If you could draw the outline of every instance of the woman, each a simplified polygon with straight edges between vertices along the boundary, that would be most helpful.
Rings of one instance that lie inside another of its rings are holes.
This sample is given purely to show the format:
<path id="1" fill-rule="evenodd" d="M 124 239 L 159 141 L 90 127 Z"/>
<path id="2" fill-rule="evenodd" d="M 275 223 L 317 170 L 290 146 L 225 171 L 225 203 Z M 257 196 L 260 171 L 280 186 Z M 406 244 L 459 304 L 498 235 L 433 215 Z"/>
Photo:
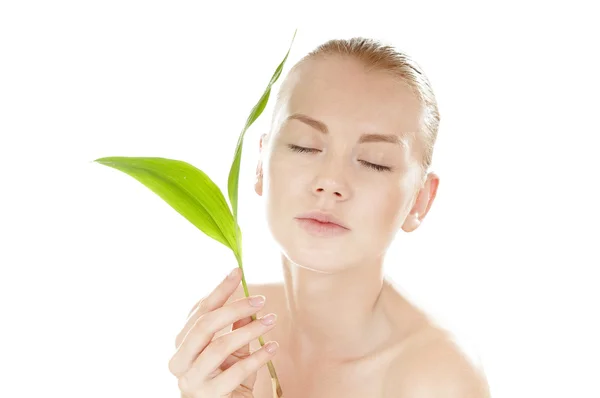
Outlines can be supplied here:
<path id="1" fill-rule="evenodd" d="M 271 131 L 261 137 L 255 189 L 264 199 L 269 227 L 281 251 L 284 280 L 283 284 L 249 285 L 250 292 L 268 299 L 254 307 L 243 294 L 240 272 L 236 270 L 194 308 L 176 342 L 177 349 L 168 366 L 178 378 L 183 397 L 272 397 L 271 379 L 265 365 L 271 359 L 286 398 L 305 397 L 439 397 L 482 398 L 489 395 L 484 376 L 467 359 L 446 333 L 406 300 L 383 276 L 382 269 L 385 252 L 400 228 L 406 232 L 415 231 L 426 216 L 436 195 L 439 179 L 435 173 L 428 172 L 440 119 L 432 89 L 417 64 L 392 48 L 362 37 L 348 40 L 332 40 L 318 47 L 294 66 L 282 84 L 274 110 Z M 277 349 L 271 353 L 256 340 L 261 335 Z M 265 326 L 260 318 L 271 313 L 276 320 Z M 254 323 L 249 316 L 259 313 Z"/>

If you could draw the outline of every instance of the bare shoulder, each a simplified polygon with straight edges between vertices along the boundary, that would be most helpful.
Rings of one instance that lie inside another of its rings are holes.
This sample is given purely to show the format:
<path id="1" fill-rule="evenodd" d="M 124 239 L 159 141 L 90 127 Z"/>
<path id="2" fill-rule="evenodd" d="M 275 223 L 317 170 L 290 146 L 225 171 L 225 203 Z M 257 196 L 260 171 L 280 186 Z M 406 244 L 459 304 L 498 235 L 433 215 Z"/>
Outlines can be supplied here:
<path id="1" fill-rule="evenodd" d="M 396 288 L 392 282 L 386 285 L 387 311 L 393 321 L 396 337 L 396 344 L 384 378 L 384 397 L 405 398 L 490 398 L 489 388 L 485 375 L 466 352 L 463 346 L 451 332 L 441 327 L 423 311 L 415 305 L 402 293 L 402 289 Z"/>
<path id="2" fill-rule="evenodd" d="M 412 343 L 407 342 L 407 348 L 392 361 L 385 378 L 384 383 L 385 388 L 384 397 L 431 398 L 490 398 L 489 386 L 483 371 L 474 364 L 452 337 L 451 334 L 440 328 L 432 326 L 433 329 L 425 329 L 419 332 L 411 339 Z"/>

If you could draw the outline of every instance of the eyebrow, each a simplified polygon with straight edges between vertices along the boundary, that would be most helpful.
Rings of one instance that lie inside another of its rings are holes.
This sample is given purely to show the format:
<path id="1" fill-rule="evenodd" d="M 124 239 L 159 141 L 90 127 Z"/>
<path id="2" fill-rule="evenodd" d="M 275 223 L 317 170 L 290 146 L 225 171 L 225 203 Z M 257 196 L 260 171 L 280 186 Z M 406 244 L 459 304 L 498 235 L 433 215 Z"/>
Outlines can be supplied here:
<path id="1" fill-rule="evenodd" d="M 358 143 L 377 142 L 385 142 L 405 146 L 407 141 L 395 135 L 375 133 L 366 133 L 361 135 Z M 284 124 L 291 120 L 298 120 L 314 128 L 324 134 L 328 134 L 329 132 L 327 125 L 321 121 L 315 119 L 300 113 L 295 113 L 285 118 Z"/>

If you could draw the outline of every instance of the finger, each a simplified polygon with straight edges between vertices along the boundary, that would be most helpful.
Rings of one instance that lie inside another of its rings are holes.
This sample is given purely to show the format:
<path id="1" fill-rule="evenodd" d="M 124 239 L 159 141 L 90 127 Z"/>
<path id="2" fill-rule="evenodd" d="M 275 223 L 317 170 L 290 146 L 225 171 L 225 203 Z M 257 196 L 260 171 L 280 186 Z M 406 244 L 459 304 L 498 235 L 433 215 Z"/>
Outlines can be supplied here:
<path id="1" fill-rule="evenodd" d="M 271 313 L 254 321 L 242 328 L 236 330 L 224 335 L 213 341 L 198 355 L 192 366 L 198 369 L 197 374 L 209 375 L 213 372 L 234 352 L 239 352 L 242 346 L 249 345 L 250 341 L 257 338 L 273 328 L 276 323 L 276 315 Z"/>
<path id="2" fill-rule="evenodd" d="M 238 386 L 242 385 L 247 387 L 252 390 L 256 381 L 258 370 L 268 362 L 276 353 L 279 345 L 276 341 L 271 341 L 253 353 L 248 357 L 236 363 L 226 370 L 211 380 L 207 382 L 214 391 L 221 395 L 225 395 L 235 390 Z M 270 347 L 274 347 L 274 351 L 270 352 L 266 350 Z"/>
<path id="3" fill-rule="evenodd" d="M 236 267 L 228 276 L 223 279 L 217 287 L 206 297 L 198 301 L 189 313 L 186 323 L 176 338 L 176 348 L 180 345 L 184 337 L 193 326 L 197 320 L 201 315 L 224 305 L 238 287 L 241 279 L 241 273 L 239 267 Z"/>
<path id="4" fill-rule="evenodd" d="M 197 311 L 201 314 L 209 312 L 223 306 L 224 304 L 235 291 L 240 282 L 241 272 L 238 266 L 232 270 L 230 274 L 226 277 L 210 292 L 208 296 L 198 302 L 196 307 L 191 312 Z"/>
<path id="5" fill-rule="evenodd" d="M 250 341 L 249 343 L 242 346 L 242 347 L 232 353 L 226 359 L 221 365 L 220 368 L 223 370 L 227 369 L 235 363 L 242 359 L 244 359 L 250 355 Z M 237 321 L 233 324 L 230 332 L 236 330 L 245 326 L 253 321 L 252 317 L 249 316 Z"/>
<path id="6" fill-rule="evenodd" d="M 229 304 L 207 313 L 199 317 L 194 325 L 185 336 L 169 363 L 169 369 L 176 377 L 186 372 L 192 366 L 194 361 L 198 356 L 209 344 L 213 338 L 215 333 L 228 325 L 237 321 L 241 318 L 247 317 L 259 311 L 264 305 L 264 296 L 259 296 L 263 301 L 259 306 L 253 306 L 252 301 L 255 297 L 239 299 Z"/>
<path id="7" fill-rule="evenodd" d="M 253 320 L 251 316 L 247 316 L 233 323 L 232 326 L 231 330 L 232 332 L 245 326 L 253 322 Z M 250 344 L 248 343 L 235 352 L 236 356 L 241 357 L 239 358 L 244 358 L 250 355 Z"/>

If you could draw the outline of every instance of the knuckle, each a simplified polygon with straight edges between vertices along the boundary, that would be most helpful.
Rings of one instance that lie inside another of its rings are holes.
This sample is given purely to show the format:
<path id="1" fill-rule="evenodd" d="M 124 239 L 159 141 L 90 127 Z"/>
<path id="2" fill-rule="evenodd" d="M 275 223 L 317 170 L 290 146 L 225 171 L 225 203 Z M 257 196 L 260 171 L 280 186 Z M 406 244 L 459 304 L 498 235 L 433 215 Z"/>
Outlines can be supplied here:
<path id="1" fill-rule="evenodd" d="M 179 368 L 177 364 L 176 357 L 172 357 L 169 361 L 168 366 L 170 373 L 176 376 L 178 376 L 180 371 L 179 372 Z"/>
<path id="2" fill-rule="evenodd" d="M 204 314 L 208 312 L 208 307 L 209 303 L 208 296 L 207 297 L 203 297 L 198 303 L 197 308 L 197 312 L 201 314 Z"/>
<path id="3" fill-rule="evenodd" d="M 201 338 L 207 334 L 213 333 L 212 329 L 213 329 L 216 322 L 216 316 L 214 312 L 209 312 L 202 315 L 197 319 L 192 328 L 188 331 L 188 335 L 186 338 L 190 337 L 194 340 Z"/>
<path id="4" fill-rule="evenodd" d="M 205 330 L 210 327 L 210 325 L 214 323 L 214 312 L 207 312 L 209 313 L 202 314 L 197 320 L 193 328 L 193 332 L 196 333 L 201 332 Z"/>
<path id="5" fill-rule="evenodd" d="M 195 379 L 194 373 L 195 368 L 191 367 L 189 371 L 179 377 L 178 378 L 178 387 L 182 393 L 186 394 L 186 397 L 191 397 L 189 398 L 200 396 L 205 396 L 201 392 L 202 387 Z"/>
<path id="6" fill-rule="evenodd" d="M 182 375 L 182 376 L 178 378 L 178 387 L 180 391 L 186 394 L 190 394 L 190 383 L 188 378 L 187 375 Z"/>
<path id="7" fill-rule="evenodd" d="M 220 352 L 226 350 L 229 345 L 228 341 L 229 340 L 223 337 L 219 337 L 211 342 L 210 347 L 211 345 L 211 350 L 215 351 L 216 352 Z"/>

